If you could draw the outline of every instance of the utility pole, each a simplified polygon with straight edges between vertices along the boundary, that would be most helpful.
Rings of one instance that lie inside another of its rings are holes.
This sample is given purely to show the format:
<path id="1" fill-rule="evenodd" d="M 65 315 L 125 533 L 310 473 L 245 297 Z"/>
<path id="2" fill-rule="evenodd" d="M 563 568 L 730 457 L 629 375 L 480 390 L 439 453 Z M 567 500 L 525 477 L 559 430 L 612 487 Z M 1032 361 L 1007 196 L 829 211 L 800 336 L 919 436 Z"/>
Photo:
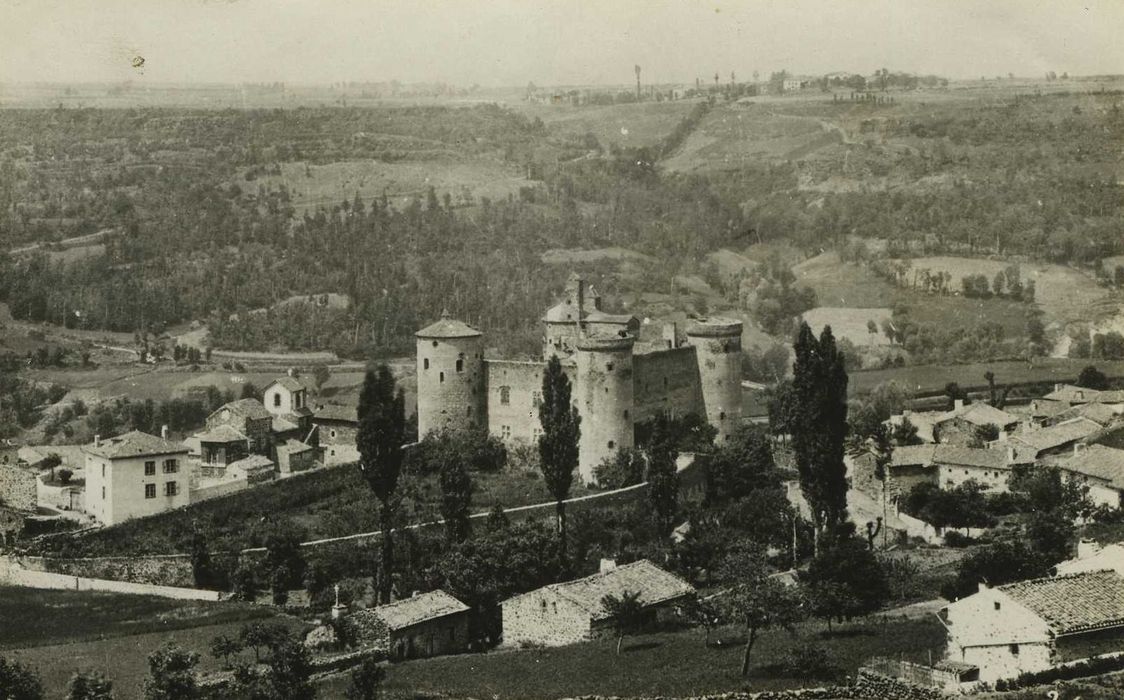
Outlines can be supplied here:
<path id="1" fill-rule="evenodd" d="M 637 63 L 634 67 L 636 78 L 636 96 L 638 102 L 641 98 L 641 85 L 640 80 L 641 68 Z"/>

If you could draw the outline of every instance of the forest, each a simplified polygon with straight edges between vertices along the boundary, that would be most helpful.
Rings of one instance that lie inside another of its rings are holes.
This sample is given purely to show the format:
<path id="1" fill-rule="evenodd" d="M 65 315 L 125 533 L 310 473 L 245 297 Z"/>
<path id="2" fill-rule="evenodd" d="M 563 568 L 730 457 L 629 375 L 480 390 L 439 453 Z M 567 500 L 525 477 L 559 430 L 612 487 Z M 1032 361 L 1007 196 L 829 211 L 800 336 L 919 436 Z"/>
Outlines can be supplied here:
<path id="1" fill-rule="evenodd" d="M 11 252 L 0 261 L 0 295 L 16 318 L 82 328 L 157 332 L 188 321 L 206 322 L 214 346 L 226 349 L 329 349 L 344 357 L 369 358 L 409 352 L 413 332 L 446 309 L 488 333 L 491 342 L 510 355 L 531 355 L 540 341 L 537 320 L 570 270 L 541 262 L 546 249 L 623 247 L 648 255 L 631 277 L 610 270 L 597 281 L 612 306 L 657 288 L 678 274 L 699 274 L 708 252 L 783 241 L 808 255 L 845 246 L 855 237 L 884 242 L 887 257 L 945 253 L 1001 255 L 1090 266 L 1124 250 L 1114 149 L 1124 136 L 1118 93 L 1054 94 L 907 110 L 878 122 L 882 139 L 897 139 L 905 148 L 882 148 L 868 139 L 846 146 L 849 168 L 913 179 L 944 178 L 944 186 L 823 192 L 801 189 L 800 178 L 828 176 L 836 166 L 830 158 L 791 162 L 765 158 L 727 170 L 669 172 L 660 165 L 715 107 L 702 103 L 661 140 L 648 147 L 626 148 L 560 134 L 510 108 L 493 105 L 467 107 L 305 108 L 288 110 L 84 109 L 0 111 L 0 245 L 9 249 L 105 230 L 104 249 L 72 260 L 49 249 Z M 428 191 L 407 201 L 342 192 L 338 203 L 298 212 L 291 190 L 261 178 L 286 163 L 322 164 L 360 159 L 389 163 L 495 162 L 530 176 L 518 194 L 494 199 Z M 763 304 L 762 325 L 775 332 L 792 328 L 783 316 L 808 308 L 811 299 L 781 283 L 776 303 Z M 788 107 L 830 119 L 864 107 L 834 105 L 830 100 Z M 347 295 L 346 307 L 280 301 L 330 292 Z"/>

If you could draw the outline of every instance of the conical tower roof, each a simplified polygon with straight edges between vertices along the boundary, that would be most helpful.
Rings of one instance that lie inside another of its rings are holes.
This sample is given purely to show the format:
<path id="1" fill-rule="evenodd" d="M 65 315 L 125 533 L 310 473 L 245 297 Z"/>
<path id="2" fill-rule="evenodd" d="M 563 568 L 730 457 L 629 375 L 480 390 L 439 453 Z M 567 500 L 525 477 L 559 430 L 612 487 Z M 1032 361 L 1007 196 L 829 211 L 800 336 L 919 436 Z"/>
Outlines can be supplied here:
<path id="1" fill-rule="evenodd" d="M 416 337 L 437 339 L 446 338 L 459 338 L 480 337 L 482 333 L 459 320 L 451 319 L 447 309 L 442 312 L 440 320 L 416 332 Z"/>

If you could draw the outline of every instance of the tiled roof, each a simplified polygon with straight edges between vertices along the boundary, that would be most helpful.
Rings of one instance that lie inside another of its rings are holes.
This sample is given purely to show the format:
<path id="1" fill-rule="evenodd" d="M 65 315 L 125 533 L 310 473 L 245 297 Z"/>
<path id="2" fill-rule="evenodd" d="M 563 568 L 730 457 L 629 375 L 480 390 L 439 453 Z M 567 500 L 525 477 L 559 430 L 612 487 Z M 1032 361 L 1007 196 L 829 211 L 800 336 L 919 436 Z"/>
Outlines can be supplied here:
<path id="1" fill-rule="evenodd" d="M 267 389 L 276 384 L 290 391 L 300 391 L 304 389 L 304 386 L 296 378 L 286 375 L 273 380 L 266 388 Z"/>
<path id="2" fill-rule="evenodd" d="M 925 411 L 921 412 L 911 412 L 907 415 L 903 414 L 891 416 L 886 423 L 892 426 L 896 426 L 907 420 L 917 428 L 917 436 L 928 444 L 936 441 L 932 430 L 936 423 L 945 419 L 948 414 L 944 411 Z"/>
<path id="3" fill-rule="evenodd" d="M 274 416 L 271 425 L 271 430 L 276 433 L 280 433 L 287 432 L 299 429 L 300 426 L 283 417 L 278 416 Z"/>
<path id="4" fill-rule="evenodd" d="M 1011 441 L 1017 441 L 1034 449 L 1039 452 L 1064 445 L 1071 442 L 1087 437 L 1099 431 L 1102 427 L 1094 421 L 1084 418 L 1077 418 L 1054 425 L 1010 437 Z"/>
<path id="5" fill-rule="evenodd" d="M 1097 400 L 1102 391 L 1071 385 L 1062 385 L 1046 395 L 1042 398 L 1049 400 L 1066 402 L 1071 404 L 1078 403 L 1089 402 Z"/>
<path id="6" fill-rule="evenodd" d="M 1113 404 L 1116 403 L 1124 403 L 1124 390 L 1106 390 L 1100 392 L 1097 400 L 1103 403 Z"/>
<path id="7" fill-rule="evenodd" d="M 440 589 L 376 607 L 355 612 L 353 616 L 358 618 L 371 617 L 379 619 L 391 630 L 401 630 L 431 620 L 450 615 L 468 611 L 469 607 L 451 595 Z"/>
<path id="8" fill-rule="evenodd" d="M 313 421 L 338 421 L 356 423 L 358 422 L 357 408 L 353 406 L 327 405 L 317 410 L 314 415 Z"/>
<path id="9" fill-rule="evenodd" d="M 935 446 L 933 458 L 934 462 L 943 464 L 979 467 L 993 469 L 1003 469 L 1008 467 L 1007 451 L 1004 447 L 994 448 L 979 448 L 967 447 L 945 444 L 939 444 Z"/>
<path id="10" fill-rule="evenodd" d="M 101 440 L 98 445 L 89 445 L 84 449 L 91 454 L 110 459 L 114 459 L 141 456 L 188 453 L 188 447 L 169 441 L 162 438 L 138 431 L 132 431 L 115 437 Z"/>
<path id="11" fill-rule="evenodd" d="M 200 442 L 225 443 L 243 441 L 248 440 L 248 437 L 228 424 L 222 424 L 212 429 L 203 431 L 198 433 L 193 436 Z"/>
<path id="12" fill-rule="evenodd" d="M 289 438 L 285 443 L 284 446 L 290 454 L 299 454 L 314 449 L 313 447 L 301 441 Z"/>
<path id="13" fill-rule="evenodd" d="M 927 444 L 923 445 L 898 446 L 894 448 L 891 459 L 891 466 L 929 465 L 933 463 L 935 452 L 937 446 L 932 444 Z"/>
<path id="14" fill-rule="evenodd" d="M 1031 414 L 1035 417 L 1052 417 L 1068 410 L 1070 407 L 1068 403 L 1060 401 L 1047 399 L 1043 398 L 1032 401 L 1031 408 Z"/>
<path id="15" fill-rule="evenodd" d="M 693 593 L 695 589 L 681 578 L 656 566 L 647 560 L 641 560 L 630 564 L 619 566 L 609 571 L 546 587 L 579 606 L 595 620 L 605 619 L 609 617 L 602 604 L 602 599 L 608 595 L 620 596 L 626 591 L 639 593 L 641 605 L 652 606 Z"/>
<path id="16" fill-rule="evenodd" d="M 1097 444 L 1084 446 L 1072 456 L 1060 462 L 1058 466 L 1062 469 L 1093 477 L 1110 482 L 1115 488 L 1124 489 L 1124 450 L 1117 449 Z"/>
<path id="17" fill-rule="evenodd" d="M 259 399 L 247 398 L 235 401 L 225 404 L 210 415 L 220 414 L 224 411 L 229 411 L 232 416 L 248 418 L 254 420 L 258 420 L 272 417 L 271 416 Z"/>
<path id="18" fill-rule="evenodd" d="M 1018 422 L 1018 417 L 1012 414 L 993 407 L 985 403 L 977 402 L 950 412 L 937 423 L 959 418 L 978 426 L 995 425 L 1001 428 L 1007 425 Z"/>
<path id="19" fill-rule="evenodd" d="M 1124 580 L 1115 571 L 1095 571 L 1062 576 L 1028 580 L 997 587 L 1002 592 L 1043 619 L 1054 633 L 1060 635 L 1114 627 L 1124 626 Z"/>
<path id="20" fill-rule="evenodd" d="M 461 321 L 449 318 L 446 311 L 440 320 L 416 332 L 416 336 L 422 338 L 465 338 L 482 336 L 481 332 L 469 326 Z"/>
<path id="21" fill-rule="evenodd" d="M 1069 408 L 1053 416 L 1060 421 L 1068 420 L 1073 418 L 1082 417 L 1096 422 L 1102 426 L 1106 426 L 1116 420 L 1120 416 L 1113 408 L 1098 401 L 1080 405 Z"/>
<path id="22" fill-rule="evenodd" d="M 252 455 L 231 463 L 227 465 L 226 469 L 238 469 L 250 473 L 266 470 L 272 470 L 275 466 L 272 460 L 262 455 Z"/>

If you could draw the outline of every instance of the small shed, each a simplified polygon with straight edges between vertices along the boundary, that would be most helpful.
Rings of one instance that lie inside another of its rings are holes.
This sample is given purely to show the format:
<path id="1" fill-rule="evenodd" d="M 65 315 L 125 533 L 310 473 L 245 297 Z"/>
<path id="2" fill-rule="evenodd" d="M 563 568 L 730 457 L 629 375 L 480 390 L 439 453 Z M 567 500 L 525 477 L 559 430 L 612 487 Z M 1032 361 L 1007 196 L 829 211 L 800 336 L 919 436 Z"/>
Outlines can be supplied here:
<path id="1" fill-rule="evenodd" d="M 467 651 L 469 640 L 468 625 L 470 608 L 442 589 L 399 600 L 385 605 L 359 611 L 347 617 L 355 627 L 358 645 L 383 649 L 391 660 L 430 657 Z"/>

